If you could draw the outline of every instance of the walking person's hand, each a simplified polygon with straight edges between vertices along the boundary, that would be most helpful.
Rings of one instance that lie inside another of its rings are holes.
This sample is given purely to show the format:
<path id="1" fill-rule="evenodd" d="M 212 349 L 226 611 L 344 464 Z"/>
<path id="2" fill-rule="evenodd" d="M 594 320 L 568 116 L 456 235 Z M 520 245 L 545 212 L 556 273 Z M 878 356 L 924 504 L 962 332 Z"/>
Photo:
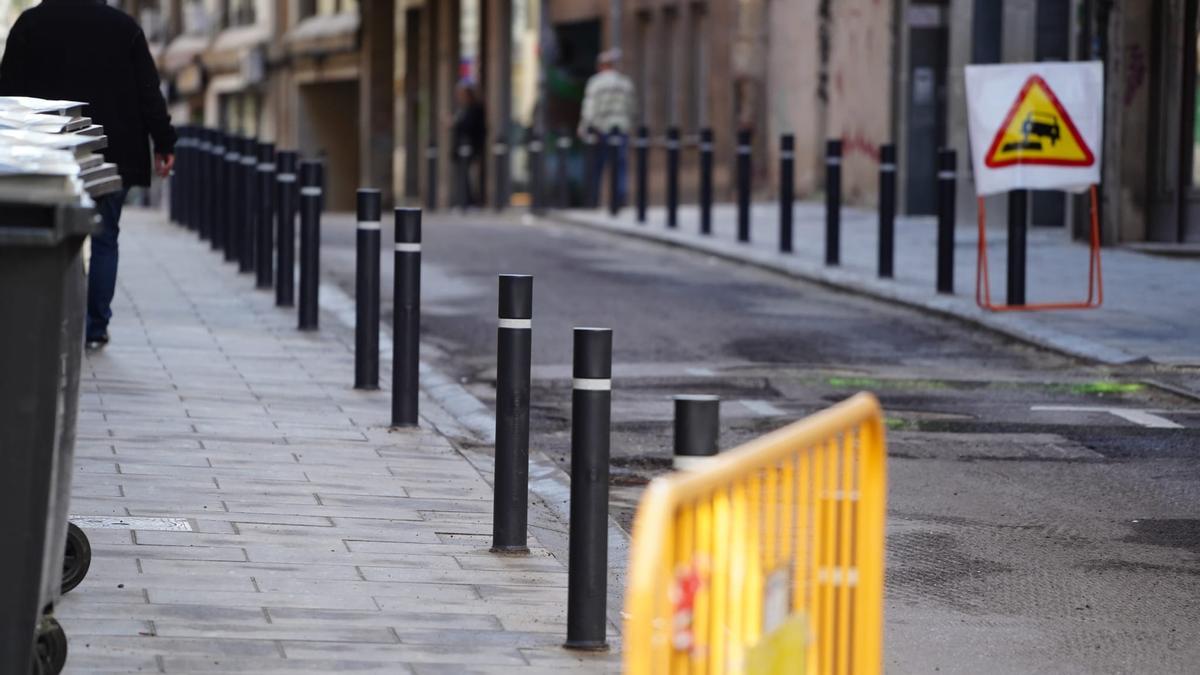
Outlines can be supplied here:
<path id="1" fill-rule="evenodd" d="M 175 160 L 174 154 L 156 154 L 154 159 L 155 171 L 158 176 L 165 178 L 169 176 L 172 172 Z"/>

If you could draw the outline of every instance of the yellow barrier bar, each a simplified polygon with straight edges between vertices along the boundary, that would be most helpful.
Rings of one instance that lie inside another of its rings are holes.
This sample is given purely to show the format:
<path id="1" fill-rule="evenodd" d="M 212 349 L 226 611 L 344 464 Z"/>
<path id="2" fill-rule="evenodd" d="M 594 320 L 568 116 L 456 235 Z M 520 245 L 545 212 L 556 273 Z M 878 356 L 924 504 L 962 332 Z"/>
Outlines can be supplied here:
<path id="1" fill-rule="evenodd" d="M 624 667 L 629 674 L 780 675 L 786 673 L 876 675 L 881 672 L 883 563 L 886 486 L 886 455 L 882 411 L 873 395 L 863 394 L 718 456 L 705 469 L 654 479 L 644 494 L 635 521 L 627 592 Z"/>

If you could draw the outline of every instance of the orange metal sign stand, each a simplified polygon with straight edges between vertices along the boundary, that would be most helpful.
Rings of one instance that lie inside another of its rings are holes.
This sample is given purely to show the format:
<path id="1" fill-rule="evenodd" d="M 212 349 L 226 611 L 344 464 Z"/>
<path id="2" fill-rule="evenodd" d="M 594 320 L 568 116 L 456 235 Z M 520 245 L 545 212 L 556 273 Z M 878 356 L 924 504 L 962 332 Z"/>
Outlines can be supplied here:
<path id="1" fill-rule="evenodd" d="M 1090 189 L 1091 221 L 1091 238 L 1089 258 L 1088 292 L 1087 299 L 1081 302 L 1036 303 L 1023 305 L 993 304 L 991 300 L 986 235 L 986 212 L 983 198 L 978 198 L 978 217 L 979 233 L 976 293 L 976 302 L 979 307 L 993 311 L 1030 311 L 1097 308 L 1103 303 L 1103 286 L 1101 268 L 1100 241 L 1097 202 L 1097 190 L 1094 184 Z"/>

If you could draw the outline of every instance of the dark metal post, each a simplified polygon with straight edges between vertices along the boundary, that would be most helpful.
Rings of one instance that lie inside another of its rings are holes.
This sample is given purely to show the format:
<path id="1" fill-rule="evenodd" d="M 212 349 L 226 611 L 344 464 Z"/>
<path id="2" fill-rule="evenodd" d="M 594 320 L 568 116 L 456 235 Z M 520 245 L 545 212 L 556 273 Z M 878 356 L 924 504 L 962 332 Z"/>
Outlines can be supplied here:
<path id="1" fill-rule="evenodd" d="M 610 441 L 612 330 L 605 328 L 575 328 L 574 335 L 571 454 L 571 469 L 568 580 L 567 635 L 566 648 L 594 651 L 606 649 L 607 549 L 608 494 Z"/>
<path id="2" fill-rule="evenodd" d="M 938 206 L 937 272 L 936 287 L 939 293 L 954 294 L 954 253 L 955 219 L 956 167 L 956 153 L 954 149 L 945 148 L 939 151 L 939 168 L 937 180 Z"/>
<path id="3" fill-rule="evenodd" d="M 712 457 L 718 454 L 719 428 L 719 409 L 720 397 L 713 395 L 676 395 L 674 399 L 674 441 L 673 468 L 677 470 L 692 470 L 700 468 Z"/>
<path id="4" fill-rule="evenodd" d="M 394 225 L 395 235 L 393 306 L 393 365 L 392 384 L 393 390 L 391 423 L 393 427 L 418 427 L 419 344 L 421 260 L 421 226 L 422 212 L 418 209 L 396 208 Z"/>
<path id="5" fill-rule="evenodd" d="M 275 179 L 276 166 L 275 161 L 275 146 L 271 143 L 263 142 L 258 144 L 258 162 L 257 166 L 259 211 L 257 219 L 256 270 L 256 287 L 260 289 L 271 289 L 274 281 L 274 259 L 275 245 L 274 241 Z"/>
<path id="6" fill-rule="evenodd" d="M 680 133 L 678 127 L 669 127 L 667 133 L 665 144 L 667 159 L 667 227 L 673 229 L 677 227 L 678 223 L 679 171 Z"/>
<path id="7" fill-rule="evenodd" d="M 243 211 L 240 207 L 243 183 L 240 179 L 241 169 L 241 157 L 242 137 L 230 133 L 226 146 L 227 152 L 225 157 L 226 177 L 225 222 L 225 238 L 224 259 L 228 262 L 235 262 L 239 260 L 242 218 Z"/>
<path id="8" fill-rule="evenodd" d="M 187 165 L 188 151 L 188 145 L 190 141 L 190 127 L 185 125 L 180 127 L 178 132 L 179 138 L 177 144 L 179 148 L 177 154 L 177 166 L 175 172 L 173 186 L 176 192 L 172 194 L 173 217 L 172 221 L 182 226 L 187 227 L 187 213 L 189 197 L 189 173 Z"/>
<path id="9" fill-rule="evenodd" d="M 712 231 L 713 174 L 713 131 L 709 128 L 700 129 L 699 144 L 699 166 L 700 230 L 701 234 L 710 235 Z"/>
<path id="10" fill-rule="evenodd" d="M 573 139 L 565 134 L 558 137 L 555 144 L 555 196 L 555 204 L 557 208 L 570 208 L 569 165 L 569 157 Z"/>
<path id="11" fill-rule="evenodd" d="M 215 201 L 214 160 L 214 151 L 217 141 L 217 135 L 214 129 L 206 128 L 203 131 L 204 137 L 203 150 L 200 167 L 202 191 L 201 199 L 202 207 L 200 236 L 202 240 L 211 241 L 213 234 Z"/>
<path id="12" fill-rule="evenodd" d="M 840 219 L 841 197 L 841 173 L 842 141 L 838 139 L 827 140 L 826 153 L 826 203 L 825 208 L 826 214 L 826 240 L 825 261 L 827 265 L 835 266 L 840 264 Z"/>
<path id="13" fill-rule="evenodd" d="M 598 131 L 594 128 L 588 127 L 585 137 L 585 150 L 584 155 L 585 159 L 584 170 L 584 208 L 595 208 L 598 203 L 599 176 L 597 174 L 599 159 L 598 148 L 599 150 Z"/>
<path id="14" fill-rule="evenodd" d="M 493 203 L 495 210 L 501 211 L 508 206 L 510 190 L 509 177 L 509 148 L 506 137 L 501 134 L 493 145 L 494 169 L 495 176 L 494 180 Z"/>
<path id="15" fill-rule="evenodd" d="M 320 250 L 320 223 L 322 196 L 323 166 L 320 160 L 307 160 L 300 163 L 301 180 L 300 197 L 300 277 L 299 300 L 299 330 L 316 330 L 318 326 L 318 299 Z"/>
<path id="16" fill-rule="evenodd" d="M 177 160 L 175 169 L 170 177 L 169 187 L 168 217 L 170 222 L 178 224 L 181 219 L 179 214 L 181 210 L 180 205 L 183 188 L 183 169 L 179 157 L 186 145 L 185 128 L 180 127 L 177 133 L 179 137 L 176 143 Z"/>
<path id="17" fill-rule="evenodd" d="M 227 199 L 226 184 L 227 175 L 225 156 L 227 152 L 227 136 L 222 130 L 214 130 L 214 141 L 210 171 L 212 183 L 212 206 L 210 230 L 210 249 L 219 251 L 225 247 L 226 224 L 226 215 L 225 204 Z"/>
<path id="18" fill-rule="evenodd" d="M 749 242 L 751 238 L 751 223 L 750 219 L 751 195 L 751 161 L 751 130 L 743 129 L 738 132 L 737 141 L 737 158 L 736 162 L 737 172 L 737 236 L 739 242 Z"/>
<path id="19" fill-rule="evenodd" d="M 429 145 L 426 149 L 426 193 L 425 206 L 426 210 L 433 211 L 437 209 L 438 191 L 438 178 L 437 174 L 438 166 L 438 149 L 436 145 Z"/>
<path id="20" fill-rule="evenodd" d="M 779 215 L 779 225 L 780 229 L 779 244 L 781 252 L 789 253 L 793 251 L 794 168 L 794 136 L 790 134 L 783 134 L 780 139 Z"/>
<path id="21" fill-rule="evenodd" d="M 649 130 L 645 125 L 638 127 L 637 136 L 634 142 L 635 152 L 635 171 L 637 222 L 645 224 L 648 205 L 648 168 Z"/>
<path id="22" fill-rule="evenodd" d="M 617 216 L 623 205 L 621 191 L 623 186 L 621 181 L 622 177 L 618 169 L 618 163 L 622 159 L 621 154 L 624 150 L 623 135 L 619 127 L 613 126 L 610 130 L 608 137 L 608 159 L 607 163 L 609 167 L 609 212 L 611 216 Z"/>
<path id="23" fill-rule="evenodd" d="M 254 270 L 257 233 L 258 210 L 256 169 L 258 162 L 258 144 L 255 138 L 249 137 L 243 139 L 241 153 L 241 166 L 240 179 L 243 184 L 242 199 L 240 205 L 243 225 L 239 251 L 239 272 L 246 273 Z"/>
<path id="24" fill-rule="evenodd" d="M 1009 192 L 1008 203 L 1007 276 L 1007 305 L 1021 306 L 1026 303 L 1026 237 L 1028 218 L 1028 190 L 1014 190 Z"/>
<path id="25" fill-rule="evenodd" d="M 529 417 L 531 374 L 532 302 L 533 276 L 504 274 L 499 276 L 499 321 L 497 333 L 498 352 L 496 390 L 495 445 L 495 477 L 492 551 L 510 553 L 527 552 L 527 526 L 529 466 Z"/>
<path id="26" fill-rule="evenodd" d="M 894 243 L 896 196 L 896 157 L 894 144 L 885 144 L 880 146 L 879 187 L 879 202 L 878 267 L 878 277 L 891 279 L 894 275 Z"/>
<path id="27" fill-rule="evenodd" d="M 295 248 L 295 223 L 297 207 L 297 169 L 298 153 L 294 151 L 279 151 L 277 155 L 277 168 L 276 181 L 277 221 L 276 300 L 276 307 L 291 307 L 294 303 Z"/>
<path id="28" fill-rule="evenodd" d="M 543 201 L 547 192 L 544 188 L 544 167 L 543 156 L 544 144 L 541 138 L 535 133 L 529 139 L 527 147 L 530 200 L 530 211 L 535 214 L 540 214 L 545 205 Z"/>
<path id="29" fill-rule="evenodd" d="M 454 203 L 461 211 L 465 211 L 471 205 L 470 184 L 470 164 L 473 151 L 471 145 L 465 143 L 458 145 L 455 149 L 455 159 L 453 167 L 456 179 L 456 188 L 453 192 Z"/>
<path id="30" fill-rule="evenodd" d="M 356 274 L 355 371 L 354 389 L 378 390 L 379 358 L 380 298 L 381 192 L 376 189 L 358 189 L 357 194 Z"/>

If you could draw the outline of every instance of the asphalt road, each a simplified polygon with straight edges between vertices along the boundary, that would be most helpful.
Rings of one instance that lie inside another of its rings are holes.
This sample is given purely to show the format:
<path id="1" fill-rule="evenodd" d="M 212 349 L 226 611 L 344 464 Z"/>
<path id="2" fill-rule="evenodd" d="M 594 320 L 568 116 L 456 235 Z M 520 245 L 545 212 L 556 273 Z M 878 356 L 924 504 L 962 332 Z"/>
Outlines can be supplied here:
<path id="1" fill-rule="evenodd" d="M 424 228 L 423 339 L 444 354 L 439 364 L 488 404 L 493 398 L 497 273 L 535 275 L 533 444 L 566 467 L 569 455 L 571 330 L 576 325 L 614 328 L 613 515 L 627 525 L 642 485 L 670 462 L 671 394 L 712 393 L 722 396 L 722 447 L 730 447 L 864 389 L 877 392 L 887 412 L 890 437 L 886 661 L 892 672 L 1194 672 L 1200 652 L 1200 403 L 1136 384 L 1145 373 L 1134 368 L 1115 371 L 1092 367 L 944 320 L 691 253 L 553 224 L 524 224 L 517 218 L 481 215 L 427 218 Z M 323 267 L 335 281 L 353 293 L 354 231 L 351 218 L 333 216 L 324 223 Z M 390 254 L 384 254 L 384 322 L 390 305 Z"/>

